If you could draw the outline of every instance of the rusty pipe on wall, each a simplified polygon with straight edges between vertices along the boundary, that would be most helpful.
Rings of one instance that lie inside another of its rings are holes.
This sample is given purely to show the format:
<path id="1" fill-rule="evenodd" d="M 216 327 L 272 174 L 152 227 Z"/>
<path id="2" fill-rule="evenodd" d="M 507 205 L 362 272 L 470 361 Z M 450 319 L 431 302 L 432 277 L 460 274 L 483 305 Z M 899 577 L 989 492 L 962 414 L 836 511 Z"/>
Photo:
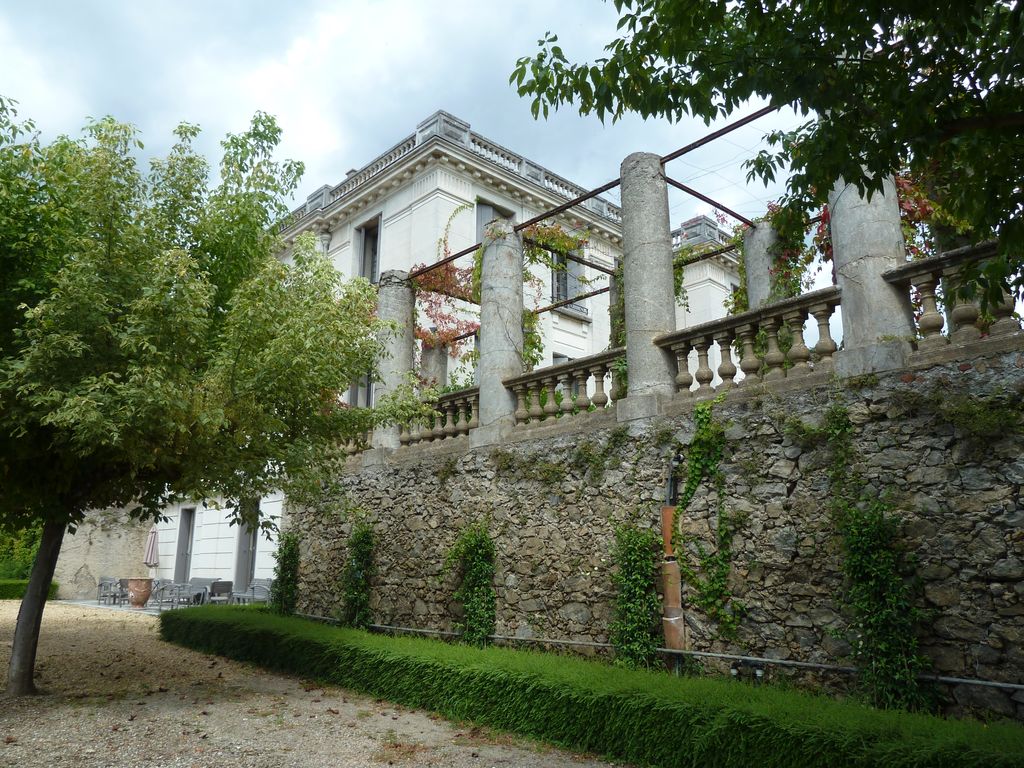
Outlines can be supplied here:
<path id="1" fill-rule="evenodd" d="M 681 454 L 675 454 L 670 460 L 667 472 L 665 503 L 661 509 L 661 524 L 663 544 L 662 578 L 663 596 L 663 616 L 662 623 L 666 649 L 685 650 L 689 647 L 681 596 L 681 574 L 673 547 L 673 525 L 678 495 L 676 472 L 682 460 Z"/>

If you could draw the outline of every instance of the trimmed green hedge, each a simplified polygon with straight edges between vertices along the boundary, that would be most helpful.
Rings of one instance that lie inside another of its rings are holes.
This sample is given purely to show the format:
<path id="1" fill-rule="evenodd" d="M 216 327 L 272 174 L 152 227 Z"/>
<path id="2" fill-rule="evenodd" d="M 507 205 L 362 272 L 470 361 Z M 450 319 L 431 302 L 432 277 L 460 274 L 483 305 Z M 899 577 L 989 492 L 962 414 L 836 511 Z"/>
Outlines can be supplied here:
<path id="1" fill-rule="evenodd" d="M 22 599 L 28 584 L 28 579 L 0 579 L 0 600 L 18 600 Z M 54 581 L 50 586 L 47 597 L 51 599 L 55 598 L 59 587 L 58 583 Z"/>
<path id="2" fill-rule="evenodd" d="M 273 614 L 259 608 L 208 606 L 165 612 L 160 617 L 162 638 L 171 642 L 344 686 L 409 706 L 437 711 L 452 719 L 467 720 L 575 748 L 652 766 L 749 766 L 791 768 L 818 766 L 993 768 L 1024 765 L 1024 728 L 1009 723 L 992 725 L 894 712 L 793 692 L 723 680 L 673 677 L 667 674 L 627 670 L 585 660 L 502 648 L 481 649 L 415 638 L 386 637 Z"/>

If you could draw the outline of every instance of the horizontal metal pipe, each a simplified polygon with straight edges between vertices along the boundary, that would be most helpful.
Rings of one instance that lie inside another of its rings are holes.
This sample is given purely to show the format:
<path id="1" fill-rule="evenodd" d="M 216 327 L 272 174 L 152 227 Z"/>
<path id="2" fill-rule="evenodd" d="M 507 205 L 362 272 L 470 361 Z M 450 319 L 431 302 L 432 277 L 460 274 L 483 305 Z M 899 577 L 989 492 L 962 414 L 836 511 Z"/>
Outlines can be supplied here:
<path id="1" fill-rule="evenodd" d="M 609 285 L 596 290 L 559 301 L 531 311 L 538 315 L 570 304 L 608 292 L 610 289 Z"/>
<path id="2" fill-rule="evenodd" d="M 659 647 L 656 652 L 669 655 L 713 658 L 787 667 L 817 669 L 852 674 L 860 671 L 855 667 L 851 667 L 781 659 L 771 659 L 763 657 L 674 649 Z M 965 678 L 920 674 L 918 680 L 955 685 L 968 685 L 998 688 L 1010 690 L 1024 690 L 1024 684 L 1011 683 Z M 554 645 L 560 645 L 609 649 L 613 648 L 612 644 L 583 641 L 491 635 L 489 639 L 502 641 Z M 369 627 L 373 630 L 447 637 L 460 637 L 461 633 L 438 630 L 433 630 L 374 624 Z M 338 620 L 333 618 L 307 614 L 295 614 L 300 617 L 324 623 L 339 624 Z"/>

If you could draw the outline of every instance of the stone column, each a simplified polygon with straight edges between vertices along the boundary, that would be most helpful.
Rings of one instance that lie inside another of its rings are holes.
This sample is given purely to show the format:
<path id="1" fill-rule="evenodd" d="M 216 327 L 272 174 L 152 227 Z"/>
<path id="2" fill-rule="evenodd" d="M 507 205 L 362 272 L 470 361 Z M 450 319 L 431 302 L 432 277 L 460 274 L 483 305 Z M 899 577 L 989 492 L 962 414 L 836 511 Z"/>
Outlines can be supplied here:
<path id="1" fill-rule="evenodd" d="M 421 374 L 428 384 L 440 387 L 445 386 L 448 380 L 447 365 L 449 355 L 447 347 L 442 344 L 431 346 L 423 342 L 421 354 Z"/>
<path id="2" fill-rule="evenodd" d="M 509 222 L 499 219 L 487 226 L 494 239 L 486 240 L 481 267 L 480 354 L 477 369 L 477 379 L 479 386 L 479 427 L 470 432 L 471 446 L 494 444 L 504 438 L 515 426 L 516 395 L 503 384 L 505 379 L 520 375 L 523 371 L 522 355 L 523 343 L 522 315 L 523 309 L 523 259 L 521 238 L 512 230 Z"/>
<path id="3" fill-rule="evenodd" d="M 913 315 L 908 296 L 882 279 L 882 273 L 905 262 L 905 248 L 894 181 L 891 177 L 885 179 L 882 191 L 874 193 L 869 200 L 860 194 L 856 186 L 838 180 L 829 197 L 834 266 L 841 294 L 841 308 L 843 332 L 843 350 L 835 356 L 835 367 L 838 375 L 845 376 L 904 367 L 910 350 L 910 340 L 914 335 Z"/>
<path id="4" fill-rule="evenodd" d="M 772 300 L 770 270 L 773 264 L 774 256 L 773 252 L 778 242 L 778 235 L 767 221 L 756 223 L 744 232 L 743 256 L 746 276 L 745 280 L 749 309 L 753 310 L 768 304 Z"/>
<path id="5" fill-rule="evenodd" d="M 406 271 L 391 270 L 381 273 L 378 290 L 378 315 L 382 320 L 395 322 L 399 331 L 386 339 L 384 356 L 380 364 L 380 382 L 375 385 L 375 400 L 394 390 L 400 385 L 406 383 L 409 374 L 413 369 L 414 333 L 414 311 L 415 293 Z M 378 427 L 374 430 L 372 444 L 374 448 L 395 449 L 399 447 L 399 427 L 395 425 Z"/>
<path id="6" fill-rule="evenodd" d="M 623 254 L 623 271 L 628 378 L 627 398 L 618 404 L 620 420 L 656 415 L 658 397 L 669 397 L 674 394 L 674 361 L 671 352 L 652 344 L 655 337 L 675 330 L 675 304 L 667 189 L 659 156 L 651 153 L 633 153 L 621 163 Z"/>

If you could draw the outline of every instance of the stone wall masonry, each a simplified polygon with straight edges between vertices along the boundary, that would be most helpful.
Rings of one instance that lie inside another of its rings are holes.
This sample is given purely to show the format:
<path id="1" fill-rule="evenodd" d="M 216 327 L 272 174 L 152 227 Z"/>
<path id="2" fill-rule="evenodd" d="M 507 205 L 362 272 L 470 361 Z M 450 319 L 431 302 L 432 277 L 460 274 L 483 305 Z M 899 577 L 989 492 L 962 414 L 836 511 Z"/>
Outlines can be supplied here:
<path id="1" fill-rule="evenodd" d="M 692 649 L 849 665 L 838 540 L 827 510 L 829 453 L 826 446 L 802 445 L 792 436 L 795 423 L 817 424 L 832 397 L 846 404 L 856 430 L 857 467 L 875 494 L 888 496 L 903 520 L 903 534 L 920 587 L 920 605 L 930 612 L 920 640 L 938 675 L 1024 683 L 1024 443 L 1020 411 L 1024 386 L 1024 356 L 1016 343 L 965 363 L 952 362 L 842 381 L 817 374 L 767 385 L 746 384 L 729 392 L 714 414 L 725 426 L 726 510 L 742 518 L 734 542 L 732 591 L 748 607 L 734 642 L 718 638 L 713 623 L 683 600 Z M 462 525 L 487 516 L 497 544 L 498 634 L 607 642 L 613 607 L 610 554 L 615 525 L 627 521 L 657 527 L 667 459 L 675 443 L 689 444 L 693 429 L 691 397 L 677 396 L 668 415 L 616 425 L 613 410 L 546 422 L 520 430 L 499 448 L 470 449 L 464 438 L 403 448 L 384 466 L 361 469 L 354 460 L 344 477 L 345 499 L 326 499 L 324 510 L 297 511 L 293 522 L 303 537 L 301 611 L 329 616 L 338 606 L 338 580 L 351 518 L 325 509 L 342 506 L 362 509 L 375 528 L 378 543 L 372 605 L 377 623 L 441 630 L 454 628 L 453 578 L 441 572 L 445 555 Z M 1024 697 L 998 689 L 960 686 L 952 690 L 952 712 L 977 707 L 1024 718 Z M 684 534 L 713 548 L 714 503 L 704 487 L 683 515 Z M 1016 426 L 989 434 L 983 420 L 965 422 L 962 417 L 979 398 L 996 398 L 990 412 L 1016 413 Z"/>

